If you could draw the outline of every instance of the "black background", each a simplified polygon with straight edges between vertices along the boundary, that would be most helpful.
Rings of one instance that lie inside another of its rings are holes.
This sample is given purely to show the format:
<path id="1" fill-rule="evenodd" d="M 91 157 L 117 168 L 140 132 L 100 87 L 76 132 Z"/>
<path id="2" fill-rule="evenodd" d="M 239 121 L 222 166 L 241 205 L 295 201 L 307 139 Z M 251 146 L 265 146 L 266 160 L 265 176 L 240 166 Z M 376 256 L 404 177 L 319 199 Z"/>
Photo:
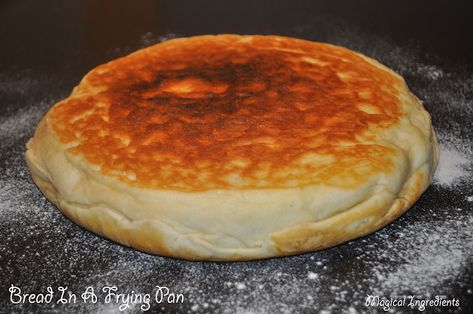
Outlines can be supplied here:
<path id="1" fill-rule="evenodd" d="M 438 56 L 444 62 L 453 63 L 471 68 L 473 45 L 473 20 L 472 7 L 469 1 L 374 1 L 370 0 L 348 1 L 333 0 L 329 1 L 162 1 L 140 0 L 136 1 L 116 0 L 97 1 L 93 0 L 67 1 L 4 0 L 0 4 L 0 24 L 1 40 L 0 61 L 3 67 L 14 69 L 38 68 L 52 72 L 65 71 L 64 66 L 68 65 L 67 70 L 72 72 L 70 76 L 110 59 L 113 50 L 120 46 L 134 49 L 141 46 L 141 38 L 147 31 L 157 36 L 164 35 L 170 32 L 180 35 L 209 34 L 221 33 L 293 35 L 295 25 L 310 23 L 317 25 L 318 21 L 335 20 L 357 28 L 364 32 L 391 40 L 400 46 L 416 45 L 427 54 Z M 313 40 L 324 41 L 327 37 L 324 29 L 313 29 Z M 88 53 L 78 56 L 77 51 Z"/>

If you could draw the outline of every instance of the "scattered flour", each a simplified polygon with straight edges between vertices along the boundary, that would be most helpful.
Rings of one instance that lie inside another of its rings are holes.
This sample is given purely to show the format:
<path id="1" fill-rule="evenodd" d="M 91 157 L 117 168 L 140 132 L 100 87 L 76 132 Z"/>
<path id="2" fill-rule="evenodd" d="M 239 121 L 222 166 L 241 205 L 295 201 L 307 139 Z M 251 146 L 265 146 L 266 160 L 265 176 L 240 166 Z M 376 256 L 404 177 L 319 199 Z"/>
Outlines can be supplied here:
<path id="1" fill-rule="evenodd" d="M 151 32 L 146 32 L 143 36 L 142 34 L 141 41 L 142 47 L 146 47 L 161 42 L 179 37 L 177 34 L 171 33 L 166 34 L 161 36 L 157 36 L 155 35 Z"/>
<path id="2" fill-rule="evenodd" d="M 48 108 L 46 107 L 52 103 L 44 102 L 39 103 L 37 107 L 29 106 L 20 109 L 9 116 L 0 118 L 0 149 L 5 149 L 9 146 L 13 144 L 19 138 L 24 138 L 28 135 L 32 134 L 34 127 L 44 113 L 43 108 Z"/>
<path id="3" fill-rule="evenodd" d="M 316 279 L 320 276 L 318 274 L 313 272 L 309 272 L 307 277 L 309 278 L 307 279 Z"/>
<path id="4" fill-rule="evenodd" d="M 434 81 L 439 79 L 443 77 L 445 75 L 444 74 L 443 70 L 438 67 L 434 65 L 431 65 L 419 64 L 416 72 L 427 78 Z"/>
<path id="5" fill-rule="evenodd" d="M 447 143 L 443 143 L 445 144 L 441 145 L 440 156 L 438 167 L 434 178 L 434 182 L 445 187 L 453 186 L 457 183 L 472 174 L 466 169 L 472 164 L 473 158 L 473 154 L 468 154 L 451 145 Z"/>
<path id="6" fill-rule="evenodd" d="M 451 213 L 444 221 L 435 221 L 427 223 L 420 221 L 407 226 L 402 232 L 408 235 L 399 240 L 394 240 L 389 245 L 389 253 L 377 245 L 377 252 L 393 264 L 401 263 L 391 271 L 386 272 L 386 266 L 377 264 L 373 266 L 373 271 L 381 273 L 384 279 L 374 292 L 384 296 L 388 293 L 394 295 L 400 295 L 407 293 L 430 296 L 438 294 L 439 286 L 442 287 L 445 283 L 458 281 L 473 261 L 473 234 L 470 229 L 473 222 L 473 215 L 462 216 Z"/>

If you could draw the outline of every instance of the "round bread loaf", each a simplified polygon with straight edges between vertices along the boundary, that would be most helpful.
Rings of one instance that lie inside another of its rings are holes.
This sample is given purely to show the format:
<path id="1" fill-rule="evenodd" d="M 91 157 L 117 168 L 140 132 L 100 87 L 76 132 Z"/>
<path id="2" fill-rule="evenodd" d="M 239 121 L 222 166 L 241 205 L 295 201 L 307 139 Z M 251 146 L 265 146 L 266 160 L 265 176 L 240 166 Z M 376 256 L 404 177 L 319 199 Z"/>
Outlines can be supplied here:
<path id="1" fill-rule="evenodd" d="M 27 144 L 26 159 L 34 180 L 45 196 L 69 218 L 85 228 L 120 243 L 147 252 L 192 260 L 245 260 L 287 255 L 327 248 L 372 232 L 391 222 L 410 208 L 430 184 L 438 161 L 438 146 L 429 115 L 398 74 L 370 58 L 341 47 L 279 36 L 253 36 L 219 35 L 175 39 L 149 47 L 97 67 L 87 74 L 69 97 L 54 105 L 39 123 L 34 136 Z"/>

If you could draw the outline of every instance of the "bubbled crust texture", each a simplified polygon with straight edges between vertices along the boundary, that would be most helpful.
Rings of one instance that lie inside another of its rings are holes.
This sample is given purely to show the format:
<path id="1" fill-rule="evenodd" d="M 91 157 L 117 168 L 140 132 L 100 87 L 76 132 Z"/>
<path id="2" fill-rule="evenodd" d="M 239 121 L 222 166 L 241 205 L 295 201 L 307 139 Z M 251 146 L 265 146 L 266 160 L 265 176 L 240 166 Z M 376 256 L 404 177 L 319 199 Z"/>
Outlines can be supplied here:
<path id="1" fill-rule="evenodd" d="M 429 185 L 438 160 L 438 146 L 428 113 L 409 91 L 402 78 L 374 60 L 340 47 L 283 37 L 220 35 L 177 39 L 150 47 L 98 67 L 87 75 L 68 98 L 55 105 L 42 120 L 28 146 L 26 157 L 34 180 L 46 196 L 69 217 L 86 228 L 111 239 L 147 252 L 189 259 L 216 260 L 241 260 L 293 254 L 329 247 L 377 230 L 400 215 L 411 206 Z"/>

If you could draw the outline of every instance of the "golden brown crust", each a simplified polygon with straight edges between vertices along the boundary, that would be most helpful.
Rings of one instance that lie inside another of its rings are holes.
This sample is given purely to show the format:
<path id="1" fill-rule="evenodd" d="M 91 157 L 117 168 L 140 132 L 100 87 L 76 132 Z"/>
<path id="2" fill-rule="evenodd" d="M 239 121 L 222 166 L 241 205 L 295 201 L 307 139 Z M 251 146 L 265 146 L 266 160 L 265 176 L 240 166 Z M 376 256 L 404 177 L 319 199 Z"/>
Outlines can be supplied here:
<path id="1" fill-rule="evenodd" d="M 368 145 L 362 136 L 368 128 L 387 128 L 395 124 L 404 113 L 398 105 L 397 90 L 404 84 L 398 77 L 375 66 L 356 53 L 340 47 L 288 38 L 265 36 L 245 37 L 226 35 L 217 37 L 207 36 L 172 41 L 147 48 L 141 51 L 98 67 L 89 73 L 76 92 L 88 96 L 72 97 L 55 106 L 50 116 L 55 131 L 64 143 L 76 143 L 69 152 L 84 155 L 89 162 L 99 165 L 103 172 L 135 186 L 191 191 L 225 188 L 284 188 L 327 182 L 343 168 L 350 179 L 345 181 L 346 186 L 355 185 L 373 173 L 391 169 L 391 149 L 378 145 Z M 319 163 L 305 162 L 307 153 L 332 160 L 322 170 Z M 362 172 L 351 171 L 353 163 L 368 163 Z M 88 94 L 85 88 L 97 88 L 101 92 Z"/>
<path id="2" fill-rule="evenodd" d="M 68 217 L 87 229 L 118 242 L 150 253 L 196 260 L 245 260 L 292 254 L 326 248 L 375 231 L 401 215 L 416 201 L 429 185 L 438 162 L 438 143 L 429 116 L 417 98 L 410 93 L 402 78 L 376 61 L 339 47 L 281 37 L 222 35 L 175 40 L 146 49 L 99 67 L 88 74 L 68 99 L 60 102 L 43 117 L 27 147 L 26 158 L 34 181 L 47 197 Z M 268 71 L 269 80 L 261 73 L 227 80 L 228 73 L 238 70 L 247 61 L 259 71 Z M 206 58 L 212 52 L 213 59 L 189 58 L 188 50 L 198 48 Z M 232 59 L 228 57 L 226 46 L 237 48 Z M 302 69 L 299 61 L 316 65 L 317 73 L 307 64 Z M 231 60 L 237 67 L 224 66 Z M 156 83 L 163 73 L 166 79 Z"/>

